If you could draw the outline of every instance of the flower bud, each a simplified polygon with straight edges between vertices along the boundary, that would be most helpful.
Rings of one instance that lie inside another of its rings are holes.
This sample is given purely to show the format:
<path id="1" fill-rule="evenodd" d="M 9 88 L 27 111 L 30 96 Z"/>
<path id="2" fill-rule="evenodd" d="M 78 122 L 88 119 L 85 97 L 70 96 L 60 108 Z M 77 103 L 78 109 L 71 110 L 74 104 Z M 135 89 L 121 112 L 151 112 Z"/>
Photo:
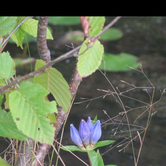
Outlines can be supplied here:
<path id="1" fill-rule="evenodd" d="M 91 144 L 94 145 L 100 138 L 102 133 L 101 129 L 101 125 L 100 120 L 97 120 L 97 121 L 94 125 L 91 131 Z"/>
<path id="2" fill-rule="evenodd" d="M 75 128 L 73 124 L 71 124 L 70 127 L 70 135 L 71 139 L 77 146 L 82 147 L 83 146 L 82 141 L 79 134 L 78 130 Z"/>
<path id="3" fill-rule="evenodd" d="M 86 145 L 89 144 L 90 138 L 90 131 L 88 126 L 86 122 L 82 119 L 79 126 L 79 134 L 83 143 Z"/>
<path id="4" fill-rule="evenodd" d="M 93 124 L 91 119 L 92 118 L 88 117 L 87 124 L 89 128 L 90 132 L 93 127 Z"/>

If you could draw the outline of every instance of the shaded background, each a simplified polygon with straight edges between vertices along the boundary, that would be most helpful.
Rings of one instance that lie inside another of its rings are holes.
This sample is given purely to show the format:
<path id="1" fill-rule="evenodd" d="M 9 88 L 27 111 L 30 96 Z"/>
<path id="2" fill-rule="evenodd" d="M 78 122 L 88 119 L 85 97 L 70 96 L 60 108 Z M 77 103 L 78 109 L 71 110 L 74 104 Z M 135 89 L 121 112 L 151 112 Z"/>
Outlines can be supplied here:
<path id="1" fill-rule="evenodd" d="M 123 150 L 119 152 L 124 146 L 118 148 L 115 146 L 129 135 L 128 127 L 125 125 L 120 125 L 116 135 L 114 135 L 115 129 L 123 117 L 118 114 L 123 111 L 120 105 L 113 96 L 107 96 L 103 99 L 102 97 L 95 99 L 97 97 L 106 94 L 96 89 L 112 90 L 111 86 L 102 74 L 98 70 L 95 73 L 87 78 L 83 79 L 76 95 L 75 102 L 82 102 L 79 104 L 74 104 L 69 115 L 66 125 L 62 143 L 64 145 L 73 144 L 70 138 L 69 127 L 72 122 L 77 129 L 82 118 L 86 120 L 89 115 L 92 119 L 96 116 L 101 120 L 103 128 L 102 127 L 103 132 L 101 140 L 110 139 L 116 140 L 113 149 L 109 146 L 101 148 L 100 149 L 101 154 L 105 153 L 103 157 L 105 165 L 109 164 L 113 164 L 121 166 L 134 166 L 131 144 Z M 138 57 L 138 62 L 142 64 L 144 72 L 149 79 L 153 84 L 155 88 L 154 102 L 158 100 L 161 95 L 160 90 L 166 89 L 166 17 L 122 17 L 113 27 L 120 29 L 123 33 L 123 37 L 121 39 L 114 41 L 103 41 L 105 52 L 110 53 L 118 54 L 122 52 L 129 53 Z M 161 100 L 153 109 L 154 114 L 150 123 L 142 150 L 138 165 L 155 166 L 165 166 L 166 160 L 165 156 L 166 154 L 166 114 L 165 95 L 163 95 Z M 71 42 L 73 43 L 75 47 L 82 43 L 78 41 L 68 41 L 65 35 L 70 31 L 79 30 L 83 31 L 80 24 L 72 25 L 54 25 L 50 24 L 53 33 L 54 41 L 48 41 L 48 45 L 53 59 L 66 52 L 73 49 L 65 45 L 71 45 Z M 133 70 L 125 72 L 106 72 L 107 77 L 115 87 L 118 87 L 120 91 L 124 91 L 130 88 L 127 84 L 122 83 L 120 79 L 136 86 L 144 87 L 151 86 L 143 74 Z M 145 127 L 147 121 L 148 113 L 143 114 L 134 124 L 134 120 L 146 110 L 144 109 L 134 109 L 128 115 L 130 124 L 138 126 L 132 127 L 133 138 L 136 134 L 136 131 L 142 127 Z M 54 65 L 64 76 L 69 83 L 74 69 L 76 61 L 75 58 L 71 58 Z M 24 44 L 24 51 L 17 47 L 15 44 L 9 43 L 5 49 L 9 51 L 12 57 L 27 58 L 29 57 Z M 69 153 L 61 150 L 60 154 L 67 166 L 77 166 L 75 165 L 84 166 L 81 162 Z M 145 102 L 150 102 L 148 95 L 141 89 L 135 89 L 125 95 L 133 97 Z M 126 98 L 122 98 L 123 104 L 131 108 L 135 108 L 142 106 L 141 103 L 131 99 Z M 37 50 L 37 45 L 35 41 L 29 42 L 31 56 L 35 58 L 39 58 Z M 23 66 L 17 67 L 17 75 L 24 75 L 30 72 L 30 65 L 28 64 Z M 134 145 L 136 156 L 140 145 L 139 138 L 134 141 Z M 78 152 L 77 155 L 87 163 L 88 163 L 87 154 Z M 5 149 L 9 142 L 2 140 L 1 143 L 1 152 Z M 106 21 L 105 25 L 106 25 L 115 17 L 106 17 Z M 117 116 L 112 124 L 111 120 L 106 123 L 106 121 Z M 93 99 L 90 103 L 81 98 Z M 54 156 L 53 163 L 54 164 L 57 156 Z M 149 94 L 152 94 L 152 90 L 148 90 Z M 103 111 L 104 109 L 107 113 L 107 116 Z M 60 160 L 58 166 L 62 165 Z M 124 124 L 127 122 L 124 118 Z"/>

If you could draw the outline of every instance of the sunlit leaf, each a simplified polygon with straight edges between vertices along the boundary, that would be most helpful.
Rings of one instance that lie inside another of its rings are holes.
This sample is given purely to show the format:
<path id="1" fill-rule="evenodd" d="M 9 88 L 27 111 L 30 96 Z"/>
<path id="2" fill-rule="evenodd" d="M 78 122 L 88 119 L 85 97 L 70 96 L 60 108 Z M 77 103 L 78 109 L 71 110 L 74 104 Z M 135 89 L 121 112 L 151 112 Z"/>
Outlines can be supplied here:
<path id="1" fill-rule="evenodd" d="M 99 33 L 103 28 L 105 20 L 105 17 L 88 17 L 89 21 L 89 28 L 90 26 L 88 33 L 89 36 L 92 37 L 93 37 L 99 34 Z"/>
<path id="2" fill-rule="evenodd" d="M 0 157 L 0 165 L 3 166 L 10 166 L 7 162 Z"/>
<path id="3" fill-rule="evenodd" d="M 120 29 L 115 28 L 111 28 L 106 31 L 100 36 L 100 40 L 115 40 L 120 39 L 123 35 L 122 31 L 118 30 Z"/>
<path id="4" fill-rule="evenodd" d="M 15 73 L 15 68 L 14 70 L 15 64 L 9 53 L 10 52 L 4 52 L 0 54 L 0 79 L 7 79 L 12 77 Z"/>
<path id="5" fill-rule="evenodd" d="M 1 15 L 0 20 L 0 36 L 4 36 L 5 35 L 15 28 L 15 24 L 16 20 L 17 17 L 2 17 Z"/>
<path id="6" fill-rule="evenodd" d="M 54 97 L 56 100 L 59 106 L 62 106 L 64 111 L 67 112 L 69 107 L 70 107 L 71 97 L 69 89 L 69 85 L 68 84 L 62 75 L 57 69 L 53 68 L 48 68 L 45 73 L 38 76 L 35 76 L 34 79 L 35 82 L 40 84 L 50 92 L 51 92 Z M 36 70 L 41 67 L 45 65 L 45 62 L 41 60 L 37 60 L 36 63 L 35 70 Z"/>
<path id="7" fill-rule="evenodd" d="M 28 19 L 21 25 L 21 29 L 22 29 L 26 32 L 35 37 L 37 37 L 37 31 L 38 27 L 37 29 L 38 25 L 38 20 L 37 20 L 30 18 Z M 51 33 L 49 29 L 47 27 L 47 37 L 46 35 L 47 39 L 52 39 L 53 41 L 53 38 Z"/>
<path id="8" fill-rule="evenodd" d="M 109 71 L 115 71 L 113 72 L 120 71 L 127 71 L 131 70 L 130 67 L 135 68 L 139 67 L 139 63 L 137 62 L 138 58 L 130 54 L 124 53 L 119 54 L 115 55 L 116 54 L 110 54 L 104 53 L 103 59 L 101 64 L 99 68 L 102 70 Z"/>
<path id="9" fill-rule="evenodd" d="M 57 109 L 55 101 L 49 102 L 45 100 L 45 97 L 48 93 L 48 91 L 44 88 L 41 85 L 26 81 L 26 82 L 21 83 L 19 89 L 12 92 L 9 96 L 9 104 L 12 116 L 19 130 L 20 130 L 26 135 L 42 143 L 52 144 L 54 137 L 54 132 L 55 128 L 49 123 L 49 119 L 47 117 L 48 113 L 58 112 L 57 111 Z"/>
<path id="10" fill-rule="evenodd" d="M 79 52 L 80 56 L 78 58 L 77 68 L 80 75 L 80 76 L 85 77 L 90 75 L 97 70 L 101 63 L 104 50 L 103 45 L 102 46 L 98 40 L 97 40 L 94 42 L 92 42 L 88 43 L 88 39 L 86 39 L 83 43 L 81 48 Z"/>

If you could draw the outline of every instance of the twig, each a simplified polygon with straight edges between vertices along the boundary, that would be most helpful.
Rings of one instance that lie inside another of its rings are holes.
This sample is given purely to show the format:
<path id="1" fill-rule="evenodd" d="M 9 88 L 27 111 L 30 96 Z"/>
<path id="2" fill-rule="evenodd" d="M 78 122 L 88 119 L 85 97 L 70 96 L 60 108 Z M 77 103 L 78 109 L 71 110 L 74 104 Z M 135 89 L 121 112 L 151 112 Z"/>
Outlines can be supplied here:
<path id="1" fill-rule="evenodd" d="M 12 82 L 9 84 L 5 86 L 1 87 L 0 92 L 1 93 L 2 93 L 7 89 L 11 87 L 17 83 L 18 83 L 22 81 L 32 77 L 38 75 L 42 74 L 45 70 L 47 68 L 50 66 L 52 66 L 52 65 L 65 59 L 68 58 L 75 56 L 74 53 L 80 49 L 81 47 L 81 45 L 72 50 L 60 56 L 52 61 L 51 61 L 44 66 L 35 71 L 32 72 L 26 75 L 16 79 Z"/>
<path id="2" fill-rule="evenodd" d="M 29 18 L 31 17 L 29 16 L 27 17 L 17 25 L 17 26 L 10 34 L 3 42 L 1 45 L 1 47 L 3 47 L 5 43 L 9 40 L 12 35 L 24 22 Z"/>

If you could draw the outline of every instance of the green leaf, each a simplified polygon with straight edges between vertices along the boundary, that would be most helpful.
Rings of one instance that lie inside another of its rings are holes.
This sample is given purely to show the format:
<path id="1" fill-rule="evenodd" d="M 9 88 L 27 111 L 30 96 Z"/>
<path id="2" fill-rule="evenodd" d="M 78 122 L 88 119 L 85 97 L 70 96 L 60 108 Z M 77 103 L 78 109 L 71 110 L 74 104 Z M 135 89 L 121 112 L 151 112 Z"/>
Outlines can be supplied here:
<path id="1" fill-rule="evenodd" d="M 11 78 L 15 73 L 15 69 L 14 71 L 15 64 L 9 53 L 10 52 L 4 52 L 0 54 L 0 79 L 6 79 Z"/>
<path id="2" fill-rule="evenodd" d="M 90 159 L 91 163 L 92 166 L 104 166 L 104 163 L 102 158 L 99 152 L 99 151 L 98 149 L 96 153 L 93 149 L 92 151 L 88 151 L 88 155 Z"/>
<path id="3" fill-rule="evenodd" d="M 23 46 L 22 43 L 23 45 L 23 41 L 25 34 L 26 34 L 24 30 L 19 27 L 12 35 L 11 38 L 17 45 L 18 48 L 20 46 L 23 50 Z"/>
<path id="4" fill-rule="evenodd" d="M 88 35 L 91 37 L 93 37 L 99 34 L 99 33 L 103 28 L 105 20 L 105 17 L 88 17 L 89 23 L 89 27 L 90 27 L 88 31 Z"/>
<path id="5" fill-rule="evenodd" d="M 106 146 L 111 144 L 112 143 L 116 141 L 112 140 L 103 140 L 105 141 L 100 141 L 95 144 L 93 148 L 94 149 L 100 147 Z"/>
<path id="6" fill-rule="evenodd" d="M 0 157 L 0 165 L 3 166 L 10 166 L 7 162 Z"/>
<path id="7" fill-rule="evenodd" d="M 76 146 L 72 145 L 67 145 L 69 146 L 62 146 L 64 147 L 61 146 L 60 148 L 66 151 L 71 151 L 72 152 L 76 151 L 83 152 L 87 152 L 87 150 L 84 150 Z"/>
<path id="8" fill-rule="evenodd" d="M 137 68 L 139 67 L 139 63 L 137 63 L 137 60 L 138 58 L 130 54 L 124 53 L 118 54 L 116 55 L 112 54 L 104 53 L 103 59 L 101 64 L 99 68 L 102 70 L 111 71 L 127 71 L 132 70 L 128 67 Z"/>
<path id="9" fill-rule="evenodd" d="M 120 29 L 115 28 L 111 28 L 106 31 L 100 36 L 100 40 L 115 40 L 120 39 L 123 35 L 122 31 L 118 30 Z"/>
<path id="10" fill-rule="evenodd" d="M 0 130 L 0 136 L 9 138 L 22 140 L 26 140 L 28 137 L 25 135 L 19 130 L 18 129 L 15 123 L 14 122 L 10 112 L 7 113 L 5 110 L 1 110 L 1 107 L 0 110 L 0 127 L 1 125 Z"/>
<path id="11" fill-rule="evenodd" d="M 79 17 L 72 17 L 66 16 L 68 17 L 49 17 L 49 18 L 48 22 L 52 24 L 67 25 L 71 25 L 80 23 L 80 21 Z"/>
<path id="12" fill-rule="evenodd" d="M 3 36 L 10 32 L 10 31 L 14 29 L 16 20 L 17 17 L 0 17 L 0 36 Z"/>
<path id="13" fill-rule="evenodd" d="M 42 143 L 52 144 L 54 137 L 54 133 L 55 129 L 53 125 L 49 124 L 49 120 L 46 116 L 50 113 L 57 112 L 57 109 L 55 101 L 49 102 L 45 101 L 45 97 L 48 93 L 48 91 L 41 86 L 42 85 L 31 83 L 33 82 L 24 81 L 26 82 L 21 83 L 19 89 L 12 92 L 9 96 L 9 104 L 12 116 L 19 130 L 20 130 L 29 137 L 30 137 Z"/>
<path id="14" fill-rule="evenodd" d="M 80 75 L 80 76 L 85 77 L 90 75 L 97 70 L 101 63 L 104 50 L 103 45 L 102 46 L 98 40 L 97 40 L 94 42 L 92 42 L 88 43 L 88 39 L 86 39 L 83 43 L 81 48 L 79 52 L 80 56 L 78 58 L 77 68 Z"/>
<path id="15" fill-rule="evenodd" d="M 32 19 L 33 18 L 28 18 L 16 31 L 12 34 L 11 39 L 18 45 L 16 46 L 20 46 L 23 49 L 22 43 L 23 45 L 24 38 L 26 34 L 27 33 L 33 36 L 33 37 L 37 37 L 37 30 L 38 24 L 38 20 Z M 53 39 L 52 35 L 49 29 L 47 27 L 47 34 L 46 38 L 49 39 Z M 22 20 L 26 17 L 18 17 L 17 20 L 17 22 L 16 27 Z"/>
<path id="16" fill-rule="evenodd" d="M 46 68 L 46 73 L 34 77 L 34 82 L 40 84 L 50 92 L 51 92 L 54 97 L 56 100 L 59 106 L 62 106 L 64 111 L 67 112 L 69 107 L 70 107 L 71 97 L 69 89 L 69 85 L 68 84 L 62 75 L 57 69 L 53 68 L 48 68 L 47 70 Z M 36 70 L 41 67 L 45 65 L 46 64 L 45 62 L 41 60 L 37 60 L 36 63 L 35 70 Z"/>
<path id="17" fill-rule="evenodd" d="M 21 26 L 21 29 L 33 36 L 36 37 L 37 37 L 37 30 L 38 24 L 38 20 L 37 20 L 31 18 L 27 19 Z M 52 39 L 53 41 L 53 38 L 51 33 L 49 29 L 47 27 L 47 37 L 46 35 L 47 39 Z"/>

